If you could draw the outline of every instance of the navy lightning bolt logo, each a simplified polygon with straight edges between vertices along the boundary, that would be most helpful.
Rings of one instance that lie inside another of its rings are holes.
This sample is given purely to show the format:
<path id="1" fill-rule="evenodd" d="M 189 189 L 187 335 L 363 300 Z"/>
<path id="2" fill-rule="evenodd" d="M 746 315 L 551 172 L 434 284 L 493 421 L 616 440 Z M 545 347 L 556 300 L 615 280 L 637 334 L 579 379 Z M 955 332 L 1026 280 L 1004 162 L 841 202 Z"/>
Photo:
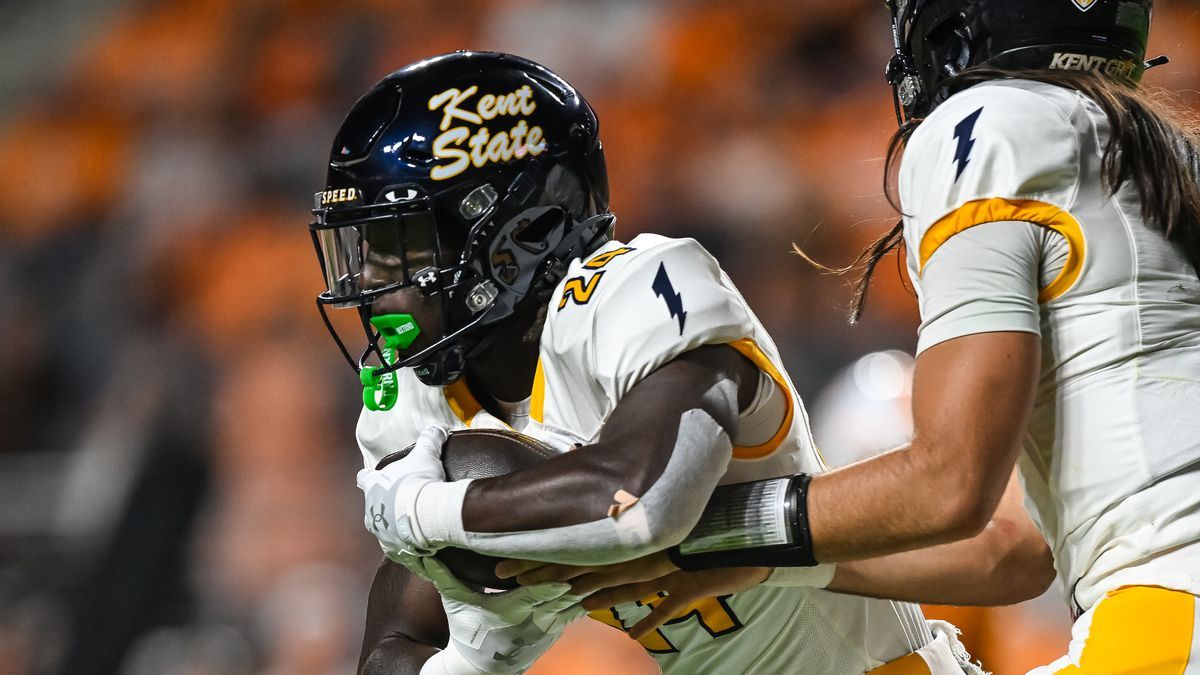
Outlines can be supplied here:
<path id="1" fill-rule="evenodd" d="M 678 319 L 680 330 L 682 336 L 687 313 L 683 309 L 681 294 L 675 291 L 666 271 L 665 264 L 661 263 L 653 283 L 652 288 L 656 295 L 664 299 L 671 316 Z"/>
<path id="2" fill-rule="evenodd" d="M 958 123 L 955 129 L 954 137 L 958 142 L 954 159 L 957 164 L 955 183 L 959 179 L 970 161 L 970 156 L 975 143 L 973 135 L 975 126 L 984 108 L 981 107 Z"/>

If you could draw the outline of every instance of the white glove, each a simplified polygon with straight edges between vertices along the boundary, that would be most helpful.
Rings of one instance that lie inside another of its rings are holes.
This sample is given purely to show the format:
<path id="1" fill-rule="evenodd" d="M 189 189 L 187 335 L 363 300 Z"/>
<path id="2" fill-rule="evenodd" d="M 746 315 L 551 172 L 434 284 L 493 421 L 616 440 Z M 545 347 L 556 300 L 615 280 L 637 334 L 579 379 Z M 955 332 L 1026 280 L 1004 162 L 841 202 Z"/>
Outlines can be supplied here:
<path id="1" fill-rule="evenodd" d="M 440 592 L 449 627 L 450 640 L 446 648 L 427 661 L 420 675 L 513 675 L 525 672 L 558 638 L 568 624 L 586 613 L 579 605 L 580 597 L 568 595 L 569 583 L 547 583 L 495 594 L 479 593 L 467 587 L 436 559 L 425 557 L 417 560 L 422 575 L 433 582 Z"/>
<path id="2" fill-rule="evenodd" d="M 958 666 L 962 671 L 964 675 L 991 675 L 983 669 L 981 663 L 971 662 L 971 656 L 959 639 L 961 632 L 958 628 L 949 622 L 934 620 L 926 620 L 935 641 L 921 650 L 933 649 L 935 644 L 941 642 L 945 644 Z"/>
<path id="3" fill-rule="evenodd" d="M 357 474 L 357 486 L 364 492 L 365 502 L 364 525 L 379 541 L 384 551 L 392 560 L 420 573 L 411 563 L 413 559 L 433 554 L 440 546 L 429 540 L 417 522 L 416 503 L 421 489 L 428 485 L 446 481 L 441 458 L 442 446 L 448 435 L 447 429 L 432 425 L 421 432 L 410 454 L 382 469 L 364 468 Z"/>

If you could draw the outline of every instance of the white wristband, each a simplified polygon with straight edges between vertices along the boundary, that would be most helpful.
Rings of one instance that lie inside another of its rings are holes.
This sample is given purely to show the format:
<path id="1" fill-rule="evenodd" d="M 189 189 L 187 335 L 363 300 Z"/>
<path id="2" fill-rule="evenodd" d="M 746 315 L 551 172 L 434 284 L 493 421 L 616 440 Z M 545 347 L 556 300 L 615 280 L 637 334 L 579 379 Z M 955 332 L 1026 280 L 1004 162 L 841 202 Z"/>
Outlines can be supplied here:
<path id="1" fill-rule="evenodd" d="M 826 588 L 834 578 L 837 565 L 830 563 L 824 563 L 811 567 L 775 567 L 762 585 L 778 587 L 795 587 Z"/>
<path id="2" fill-rule="evenodd" d="M 465 542 L 462 514 L 465 494 L 472 480 L 469 479 L 451 482 L 433 482 L 422 487 L 415 501 L 415 511 L 416 521 L 421 533 L 429 543 L 437 546 L 452 545 L 462 546 Z"/>

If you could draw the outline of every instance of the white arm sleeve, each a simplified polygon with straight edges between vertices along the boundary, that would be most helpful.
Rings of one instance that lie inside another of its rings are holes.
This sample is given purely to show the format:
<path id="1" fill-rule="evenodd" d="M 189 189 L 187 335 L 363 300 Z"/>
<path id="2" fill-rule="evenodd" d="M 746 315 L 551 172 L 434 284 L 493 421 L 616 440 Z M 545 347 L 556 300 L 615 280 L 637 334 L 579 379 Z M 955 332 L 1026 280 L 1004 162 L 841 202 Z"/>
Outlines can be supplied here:
<path id="1" fill-rule="evenodd" d="M 430 484 L 422 490 L 417 500 L 418 519 L 427 536 L 439 543 L 463 547 L 491 555 L 579 565 L 608 564 L 637 558 L 669 547 L 681 541 L 695 525 L 731 457 L 732 445 L 726 433 L 706 411 L 694 409 L 682 414 L 674 450 L 663 473 L 653 485 L 631 505 L 617 513 L 580 524 L 540 530 L 494 533 L 469 532 L 463 528 L 461 512 L 466 481 Z M 711 393 L 736 399 L 736 390 L 730 381 L 716 385 Z"/>
<path id="2" fill-rule="evenodd" d="M 933 254 L 924 267 L 917 285 L 922 318 L 917 353 L 949 339 L 977 333 L 1010 331 L 1040 334 L 1040 314 L 1037 298 L 1039 289 L 1049 284 L 1063 267 L 1068 253 L 1068 243 L 1058 232 L 1025 222 L 993 222 L 975 226 L 954 235 Z"/>

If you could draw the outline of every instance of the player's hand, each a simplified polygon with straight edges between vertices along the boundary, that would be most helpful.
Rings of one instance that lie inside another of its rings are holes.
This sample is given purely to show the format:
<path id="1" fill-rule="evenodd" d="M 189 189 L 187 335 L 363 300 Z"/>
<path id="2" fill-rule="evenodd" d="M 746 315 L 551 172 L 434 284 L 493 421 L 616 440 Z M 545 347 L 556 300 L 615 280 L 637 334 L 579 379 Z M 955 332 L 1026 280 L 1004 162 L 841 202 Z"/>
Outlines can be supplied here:
<path id="1" fill-rule="evenodd" d="M 612 607 L 622 603 L 640 600 L 659 592 L 667 593 L 649 614 L 629 629 L 628 634 L 635 640 L 643 637 L 677 616 L 694 603 L 704 599 L 737 593 L 761 584 L 770 573 L 770 568 L 727 568 L 695 572 L 677 571 L 657 579 L 606 588 L 592 594 L 582 602 L 583 608 L 590 611 Z"/>
<path id="2" fill-rule="evenodd" d="M 357 486 L 363 491 L 365 500 L 364 525 L 379 541 L 386 554 L 395 562 L 402 564 L 420 574 L 411 563 L 414 558 L 431 555 L 440 547 L 425 537 L 416 518 L 416 500 L 421 489 L 429 483 L 446 481 L 441 458 L 442 446 L 448 435 L 447 429 L 439 426 L 430 426 L 423 431 L 408 455 L 380 469 L 364 468 L 357 474 Z"/>
<path id="3" fill-rule="evenodd" d="M 497 574 L 502 577 L 515 575 L 522 584 L 552 581 L 570 581 L 572 594 L 587 595 L 581 604 L 585 610 L 592 611 L 612 607 L 622 603 L 641 600 L 661 592 L 667 593 L 650 613 L 627 631 L 632 638 L 639 639 L 675 617 L 692 604 L 702 599 L 740 592 L 761 584 L 771 572 L 770 568 L 734 568 L 687 572 L 678 570 L 663 552 L 635 560 L 606 566 L 574 566 L 516 561 L 505 561 L 497 566 Z"/>
<path id="4" fill-rule="evenodd" d="M 551 583 L 528 586 L 501 593 L 480 593 L 466 586 L 434 557 L 423 557 L 416 563 L 421 569 L 421 574 L 433 583 L 441 595 L 449 626 L 450 642 L 439 658 L 448 673 L 503 675 L 523 672 L 555 642 L 567 624 L 586 613 L 579 605 L 580 597 L 569 594 L 569 585 L 565 583 Z"/>
<path id="5" fill-rule="evenodd" d="M 519 584 L 526 585 L 553 582 L 570 582 L 572 594 L 586 596 L 603 589 L 640 583 L 662 578 L 678 570 L 665 553 L 665 551 L 622 563 L 594 566 L 578 566 L 519 560 L 506 560 L 496 566 L 496 575 L 502 578 L 516 577 Z"/>

